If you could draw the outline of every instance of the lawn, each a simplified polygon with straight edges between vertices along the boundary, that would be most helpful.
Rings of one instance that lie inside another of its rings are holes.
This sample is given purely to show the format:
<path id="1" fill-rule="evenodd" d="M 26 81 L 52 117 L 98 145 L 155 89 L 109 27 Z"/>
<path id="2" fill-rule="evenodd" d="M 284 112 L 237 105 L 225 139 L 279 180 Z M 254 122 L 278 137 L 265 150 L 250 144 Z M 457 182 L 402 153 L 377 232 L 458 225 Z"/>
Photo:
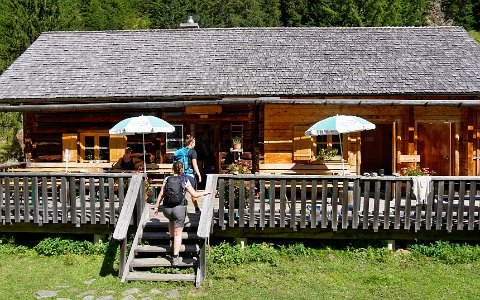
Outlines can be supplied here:
<path id="1" fill-rule="evenodd" d="M 269 244 L 253 244 L 243 248 L 224 243 L 213 247 L 209 259 L 207 280 L 201 288 L 195 288 L 192 283 L 135 282 L 121 283 L 115 275 L 115 265 L 110 267 L 105 255 L 93 254 L 66 254 L 45 256 L 32 248 L 15 248 L 2 244 L 0 248 L 0 299 L 34 299 L 37 292 L 43 290 L 57 293 L 52 299 L 62 298 L 79 299 L 122 299 L 130 293 L 137 299 L 163 299 L 170 297 L 184 299 L 389 299 L 467 299 L 480 298 L 480 247 L 475 246 L 440 243 L 393 252 L 381 247 L 366 247 L 354 246 L 336 248 L 328 246 L 306 247 L 301 244 L 285 246 L 276 246 Z"/>

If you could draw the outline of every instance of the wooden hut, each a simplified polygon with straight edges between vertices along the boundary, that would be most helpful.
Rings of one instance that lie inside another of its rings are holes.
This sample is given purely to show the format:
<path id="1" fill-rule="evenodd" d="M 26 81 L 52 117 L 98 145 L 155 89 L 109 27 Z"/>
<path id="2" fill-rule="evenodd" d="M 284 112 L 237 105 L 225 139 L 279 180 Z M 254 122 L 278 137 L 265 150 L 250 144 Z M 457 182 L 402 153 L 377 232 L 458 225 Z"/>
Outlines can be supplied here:
<path id="1" fill-rule="evenodd" d="M 112 163 L 120 157 L 125 145 L 141 150 L 141 136 L 117 137 L 108 135 L 108 129 L 126 117 L 144 114 L 160 116 L 178 129 L 172 134 L 152 134 L 146 136 L 147 150 L 155 156 L 155 163 L 171 163 L 173 151 L 179 146 L 186 133 L 196 136 L 200 164 L 203 173 L 221 173 L 229 162 L 240 159 L 253 163 L 254 171 L 271 173 L 327 174 L 338 173 L 341 166 L 340 158 L 327 162 L 315 160 L 320 149 L 331 150 L 340 147 L 337 136 L 307 137 L 303 132 L 318 120 L 337 114 L 351 114 L 360 116 L 376 124 L 376 130 L 343 135 L 344 160 L 350 173 L 378 172 L 382 168 L 388 174 L 399 172 L 400 168 L 416 163 L 434 170 L 440 175 L 480 175 L 480 163 L 474 158 L 479 157 L 480 47 L 462 27 L 383 27 L 379 28 L 249 28 L 71 32 L 44 32 L 0 77 L 0 102 L 9 105 L 0 107 L 0 111 L 23 111 L 25 152 L 27 159 L 34 161 L 61 161 L 66 149 L 70 149 L 72 161 L 79 163 L 101 162 Z M 241 137 L 243 147 L 234 150 L 231 141 L 233 137 Z"/>

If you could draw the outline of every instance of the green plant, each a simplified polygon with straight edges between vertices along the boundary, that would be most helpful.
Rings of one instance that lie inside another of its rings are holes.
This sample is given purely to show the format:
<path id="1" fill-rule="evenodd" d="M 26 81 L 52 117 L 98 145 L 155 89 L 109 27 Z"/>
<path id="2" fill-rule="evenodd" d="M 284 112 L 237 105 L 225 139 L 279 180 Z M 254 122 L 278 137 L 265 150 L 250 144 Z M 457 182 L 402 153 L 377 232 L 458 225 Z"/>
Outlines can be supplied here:
<path id="1" fill-rule="evenodd" d="M 432 176 L 436 174 L 437 173 L 429 168 L 423 168 L 419 165 L 415 166 L 417 167 L 407 167 L 401 168 L 401 170 L 400 172 L 402 176 Z"/>
<path id="2" fill-rule="evenodd" d="M 145 196 L 146 200 L 150 199 L 152 197 L 153 193 L 153 187 L 150 185 L 153 183 L 153 179 L 146 177 L 145 178 L 145 183 L 144 181 L 145 187 Z M 157 199 L 151 199 L 153 204 L 156 200 Z"/>
<path id="3" fill-rule="evenodd" d="M 34 247 L 34 249 L 38 254 L 48 256 L 58 255 L 73 254 L 77 254 L 81 255 L 88 254 L 105 254 L 108 245 L 102 242 L 94 243 L 96 244 L 86 241 L 80 241 L 65 239 L 58 238 L 47 238 L 43 240 Z"/>
<path id="4" fill-rule="evenodd" d="M 324 149 L 320 149 L 318 154 L 316 158 L 316 160 L 325 160 L 327 161 L 338 155 L 338 149 L 335 148 L 330 150 Z"/>
<path id="5" fill-rule="evenodd" d="M 236 136 L 232 138 L 232 143 L 235 144 L 239 144 L 243 141 L 242 140 L 240 137 Z"/>
<path id="6" fill-rule="evenodd" d="M 243 174 L 251 174 L 251 167 L 248 162 L 244 161 L 240 161 L 230 164 L 227 168 L 227 174 L 234 174 L 238 175 Z M 234 180 L 234 191 L 233 189 L 234 197 L 234 208 L 239 208 L 240 204 L 240 180 Z M 229 208 L 229 204 L 230 186 L 227 180 L 224 192 L 225 208 Z M 247 205 L 250 191 L 250 182 L 245 182 L 245 189 L 244 193 L 245 205 Z"/>
<path id="7" fill-rule="evenodd" d="M 94 156 L 93 158 L 93 155 L 90 154 L 85 156 L 85 160 L 93 160 Z"/>

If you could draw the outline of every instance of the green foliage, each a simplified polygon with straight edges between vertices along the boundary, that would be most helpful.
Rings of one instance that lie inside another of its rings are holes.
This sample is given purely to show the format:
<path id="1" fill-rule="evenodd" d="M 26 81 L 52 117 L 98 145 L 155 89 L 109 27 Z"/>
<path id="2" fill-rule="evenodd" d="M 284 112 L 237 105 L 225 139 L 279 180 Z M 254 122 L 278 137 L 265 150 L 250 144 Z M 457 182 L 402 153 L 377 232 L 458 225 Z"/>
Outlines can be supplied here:
<path id="1" fill-rule="evenodd" d="M 150 27 L 150 21 L 146 15 L 142 14 L 143 8 L 143 2 L 139 0 L 90 0 L 85 8 L 85 21 L 87 30 L 102 30 L 135 29 L 145 29 Z"/>
<path id="2" fill-rule="evenodd" d="M 480 245 L 473 246 L 465 244 L 464 245 L 453 243 L 453 244 L 447 241 L 438 241 L 428 245 L 415 244 L 410 246 L 409 249 L 415 257 L 429 257 L 447 264 L 452 264 L 471 263 L 480 260 Z"/>
<path id="3" fill-rule="evenodd" d="M 242 248 L 241 245 L 231 245 L 223 241 L 221 244 L 212 248 L 211 257 L 211 261 L 223 265 L 230 266 L 253 262 L 261 262 L 276 265 L 279 258 L 279 252 L 272 245 L 265 243 L 248 245 Z"/>
<path id="4" fill-rule="evenodd" d="M 81 255 L 90 254 L 105 254 L 107 250 L 108 244 L 101 241 L 95 244 L 87 241 L 78 241 L 67 239 L 62 239 L 58 237 L 56 238 L 47 238 L 43 240 L 34 247 L 34 249 L 38 254 L 48 256 L 58 255 L 75 254 Z"/>
<path id="5" fill-rule="evenodd" d="M 437 173 L 429 168 L 422 168 L 419 164 L 414 167 L 405 167 L 401 168 L 400 173 L 403 176 L 432 176 L 436 174 Z"/>
<path id="6" fill-rule="evenodd" d="M 470 34 L 477 42 L 478 43 L 480 44 L 480 32 L 478 31 L 469 31 Z"/>
<path id="7" fill-rule="evenodd" d="M 0 112 L 0 163 L 3 163 L 10 159 L 16 159 L 22 155 L 22 149 L 19 142 L 16 136 L 18 132 L 22 127 L 22 117 L 21 113 L 4 113 Z"/>
<path id="8" fill-rule="evenodd" d="M 252 167 L 245 161 L 238 161 L 240 162 L 235 162 L 231 164 L 227 168 L 227 174 L 234 174 L 238 175 L 245 174 L 251 174 Z M 233 183 L 234 187 L 233 191 L 234 193 L 234 204 L 235 208 L 239 208 L 240 204 L 240 181 L 235 179 Z M 225 208 L 229 208 L 229 204 L 230 186 L 227 180 L 224 191 L 224 203 Z M 245 203 L 247 206 L 249 197 L 250 189 L 250 182 L 246 180 L 245 185 L 244 195 Z"/>
<path id="9" fill-rule="evenodd" d="M 321 148 L 323 149 L 320 149 L 318 154 L 316 158 L 316 160 L 326 160 L 326 161 L 330 160 L 334 157 L 338 155 L 338 149 L 335 148 L 330 150 L 325 149 Z"/>
<path id="10" fill-rule="evenodd" d="M 28 247 L 21 245 L 16 246 L 15 241 L 13 238 L 7 238 L 4 236 L 0 238 L 0 255 L 7 254 L 16 254 L 14 255 L 24 254 L 28 252 Z"/>
<path id="11" fill-rule="evenodd" d="M 478 31 L 480 28 L 480 0 L 442 0 L 442 10 L 445 14 L 445 19 L 452 20 L 454 25 L 457 25 L 465 27 L 465 29 L 470 30 L 474 29 Z"/>
<path id="12" fill-rule="evenodd" d="M 232 143 L 234 144 L 238 144 L 242 142 L 242 139 L 240 137 L 236 136 L 232 138 Z"/>
<path id="13" fill-rule="evenodd" d="M 367 0 L 363 1 L 347 0 L 343 1 L 335 0 L 318 0 L 311 1 L 311 5 L 307 15 L 308 20 L 307 25 L 324 27 L 337 26 L 355 27 L 362 26 L 420 26 L 425 24 L 429 2 L 428 0 L 411 1 L 407 0 Z"/>

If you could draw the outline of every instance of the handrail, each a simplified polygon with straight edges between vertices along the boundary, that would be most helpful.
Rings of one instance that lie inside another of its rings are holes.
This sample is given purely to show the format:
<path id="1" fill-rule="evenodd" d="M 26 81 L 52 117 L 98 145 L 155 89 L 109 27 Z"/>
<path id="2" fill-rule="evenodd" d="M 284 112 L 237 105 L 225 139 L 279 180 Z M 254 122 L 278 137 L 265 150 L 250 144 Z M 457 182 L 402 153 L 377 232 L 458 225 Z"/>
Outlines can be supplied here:
<path id="1" fill-rule="evenodd" d="M 20 168 L 25 168 L 26 164 L 25 162 L 12 162 L 14 163 L 10 163 L 0 164 L 0 171 L 3 172 L 7 172 L 5 171 L 9 169 Z"/>
<path id="2" fill-rule="evenodd" d="M 213 218 L 213 212 L 215 201 L 215 193 L 217 188 L 218 174 L 207 174 L 207 179 L 206 184 L 205 191 L 210 191 L 211 193 L 205 196 L 203 202 L 202 209 L 202 213 L 200 217 L 199 226 L 198 225 L 197 235 L 201 238 L 208 238 L 210 234 L 212 226 Z"/>
<path id="3" fill-rule="evenodd" d="M 125 282 L 127 277 L 129 273 L 130 267 L 129 267 L 131 263 L 135 257 L 135 253 L 134 249 L 136 249 L 143 233 L 143 226 L 138 226 L 134 239 L 131 242 L 131 250 L 128 256 L 127 260 L 125 264 L 123 264 L 123 258 L 121 255 L 119 258 L 120 262 L 119 263 L 119 277 L 121 277 L 121 282 Z M 149 205 L 148 203 L 144 202 L 143 212 L 141 216 L 139 224 L 143 224 L 149 217 L 149 213 L 148 209 Z M 124 253 L 123 249 L 120 253 Z"/>
<path id="4" fill-rule="evenodd" d="M 128 189 L 122 209 L 119 216 L 117 224 L 114 231 L 113 238 L 119 241 L 124 240 L 127 236 L 128 230 L 135 206 L 140 193 L 143 182 L 143 174 L 141 175 L 135 175 L 133 176 Z"/>
<path id="5" fill-rule="evenodd" d="M 235 227 L 258 228 L 306 228 L 337 231 L 339 229 L 370 229 L 377 233 L 379 229 L 388 230 L 410 230 L 416 233 L 432 230 L 452 232 L 455 228 L 459 231 L 466 230 L 480 230 L 478 222 L 480 176 L 428 176 L 429 185 L 419 196 L 414 186 L 416 176 L 386 176 L 380 177 L 324 175 L 229 174 L 219 174 L 217 178 L 218 182 L 218 226 L 224 230 Z"/>

